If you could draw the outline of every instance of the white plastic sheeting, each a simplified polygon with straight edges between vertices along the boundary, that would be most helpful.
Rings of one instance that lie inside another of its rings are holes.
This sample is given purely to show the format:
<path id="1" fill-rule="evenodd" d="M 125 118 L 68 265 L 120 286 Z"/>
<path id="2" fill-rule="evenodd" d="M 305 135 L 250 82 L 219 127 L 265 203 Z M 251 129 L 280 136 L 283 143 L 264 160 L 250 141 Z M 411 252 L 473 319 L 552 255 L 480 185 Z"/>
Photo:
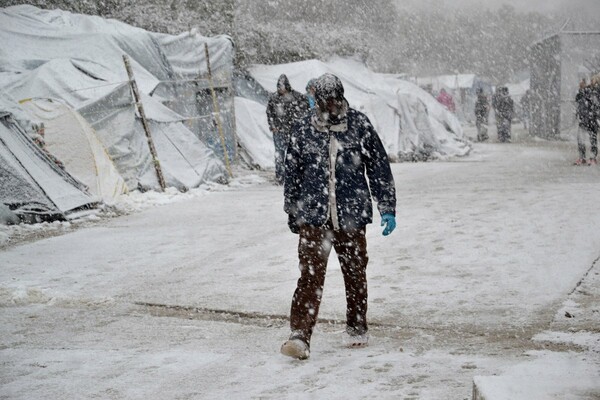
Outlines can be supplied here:
<path id="1" fill-rule="evenodd" d="M 64 217 L 71 212 L 84 207 L 89 207 L 96 203 L 98 199 L 86 193 L 83 185 L 77 181 L 47 158 L 41 149 L 32 141 L 21 127 L 12 119 L 10 114 L 4 113 L 0 118 L 0 202 L 6 205 L 17 214 L 37 214 L 55 217 Z"/>
<path id="2" fill-rule="evenodd" d="M 274 145 L 271 133 L 269 129 L 266 114 L 265 106 L 255 101 L 236 96 L 235 101 L 237 134 L 240 145 L 244 148 L 252 160 L 252 163 L 262 168 L 274 168 Z"/>
<path id="3" fill-rule="evenodd" d="M 175 36 L 157 33 L 153 34 L 157 39 L 162 49 L 163 49 L 176 77 L 190 79 L 199 76 L 207 75 L 207 66 L 205 52 L 205 43 L 208 45 L 211 69 L 214 80 L 225 79 L 230 79 L 233 72 L 233 43 L 228 36 L 222 35 L 209 38 L 201 36 L 195 29 Z"/>
<path id="4" fill-rule="evenodd" d="M 87 186 L 91 193 L 101 198 L 104 203 L 109 204 L 115 203 L 120 195 L 127 192 L 127 187 L 124 180 L 118 172 L 92 127 L 87 122 L 79 113 L 62 103 L 48 99 L 36 99 L 23 102 L 22 105 L 38 120 L 44 123 L 45 129 L 45 134 L 44 138 L 47 150 L 65 164 L 65 168 L 68 172 Z"/>
<path id="5" fill-rule="evenodd" d="M 127 184 L 128 188 L 152 189 L 158 187 L 158 180 L 142 124 L 135 114 L 135 108 L 128 84 L 123 84 L 108 95 L 78 109 L 82 116 L 92 125 Z M 145 94 L 142 98 L 149 122 L 149 127 L 167 185 L 183 190 L 196 187 L 205 182 L 224 179 L 226 174 L 225 167 L 214 153 L 209 149 L 191 132 L 182 123 L 183 118 Z"/>

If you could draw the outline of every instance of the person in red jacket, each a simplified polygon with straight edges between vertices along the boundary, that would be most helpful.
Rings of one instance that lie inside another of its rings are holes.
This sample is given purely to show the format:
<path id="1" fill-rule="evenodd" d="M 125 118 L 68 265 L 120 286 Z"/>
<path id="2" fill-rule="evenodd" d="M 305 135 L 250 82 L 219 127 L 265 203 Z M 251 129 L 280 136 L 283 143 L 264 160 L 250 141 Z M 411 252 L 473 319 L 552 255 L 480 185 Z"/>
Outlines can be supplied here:
<path id="1" fill-rule="evenodd" d="M 437 97 L 437 101 L 446 107 L 450 112 L 454 113 L 456 109 L 455 104 L 452 97 L 446 90 L 442 88 L 438 96 Z"/>

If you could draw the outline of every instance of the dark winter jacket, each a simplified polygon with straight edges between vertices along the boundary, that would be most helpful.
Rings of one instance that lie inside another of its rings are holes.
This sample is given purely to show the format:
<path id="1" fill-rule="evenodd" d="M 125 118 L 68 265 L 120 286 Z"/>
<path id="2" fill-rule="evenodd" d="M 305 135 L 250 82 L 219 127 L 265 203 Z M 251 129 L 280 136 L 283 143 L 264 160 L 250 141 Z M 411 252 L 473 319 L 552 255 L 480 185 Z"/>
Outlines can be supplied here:
<path id="1" fill-rule="evenodd" d="M 478 94 L 477 99 L 475 105 L 475 110 L 474 110 L 476 118 L 479 120 L 487 121 L 489 113 L 489 104 L 487 96 L 484 94 Z"/>
<path id="2" fill-rule="evenodd" d="M 330 187 L 335 187 L 336 218 L 340 229 L 345 230 L 361 228 L 372 221 L 372 205 L 371 196 L 376 201 L 380 214 L 395 214 L 396 197 L 394 181 L 386 152 L 379 137 L 367 117 L 354 109 L 348 108 L 345 120 L 347 124 L 345 130 L 336 131 L 331 128 L 319 131 L 313 122 L 317 112 L 316 108 L 295 125 L 287 152 L 284 191 L 284 210 L 288 213 L 290 229 L 297 233 L 299 225 L 323 226 L 330 217 L 329 206 L 331 202 Z M 332 163 L 336 167 L 331 170 Z"/>
<path id="3" fill-rule="evenodd" d="M 595 106 L 594 91 L 588 86 L 586 87 L 580 88 L 576 96 L 576 112 L 579 122 L 579 126 L 591 132 L 597 132 L 598 130 L 597 111 Z"/>
<path id="4" fill-rule="evenodd" d="M 267 115 L 269 127 L 272 132 L 289 135 L 294 122 L 303 117 L 309 109 L 309 103 L 306 96 L 292 89 L 285 75 L 279 78 L 284 82 L 287 92 L 282 95 L 277 92 L 270 95 L 267 106 Z"/>
<path id="5" fill-rule="evenodd" d="M 506 94 L 502 94 L 496 98 L 496 103 L 495 107 L 496 117 L 498 119 L 512 120 L 514 115 L 514 102 L 510 96 Z"/>

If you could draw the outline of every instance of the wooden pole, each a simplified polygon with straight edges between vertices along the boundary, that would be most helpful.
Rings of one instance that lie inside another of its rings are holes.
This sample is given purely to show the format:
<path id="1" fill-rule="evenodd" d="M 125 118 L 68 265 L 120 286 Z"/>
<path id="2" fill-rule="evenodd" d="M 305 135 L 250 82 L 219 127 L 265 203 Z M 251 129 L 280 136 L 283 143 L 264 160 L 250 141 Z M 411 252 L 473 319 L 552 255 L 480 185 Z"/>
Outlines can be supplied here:
<path id="1" fill-rule="evenodd" d="M 124 53 L 123 59 L 128 76 L 130 85 L 133 93 L 136 106 L 141 118 L 147 141 L 153 160 L 153 162 L 161 191 L 165 191 L 166 185 L 160 164 L 150 131 L 149 127 L 139 93 L 136 81 L 135 81 L 128 56 Z"/>
<path id="2" fill-rule="evenodd" d="M 233 178 L 233 174 L 232 172 L 228 154 L 226 147 L 225 139 L 220 117 L 220 112 L 215 90 L 214 89 L 214 85 L 212 80 L 212 76 L 210 64 L 208 45 L 205 42 L 205 54 L 207 66 L 209 84 L 213 102 L 213 106 L 218 130 L 219 134 L 224 155 L 224 158 L 227 170 L 231 178 Z"/>

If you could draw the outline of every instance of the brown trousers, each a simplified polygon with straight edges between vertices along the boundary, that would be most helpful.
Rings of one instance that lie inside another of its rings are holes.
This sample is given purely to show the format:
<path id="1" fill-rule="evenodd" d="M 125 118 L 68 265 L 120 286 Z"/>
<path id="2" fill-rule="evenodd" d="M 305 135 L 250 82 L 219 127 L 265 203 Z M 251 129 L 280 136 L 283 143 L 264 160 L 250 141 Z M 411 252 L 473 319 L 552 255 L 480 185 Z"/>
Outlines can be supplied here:
<path id="1" fill-rule="evenodd" d="M 300 227 L 300 234 L 298 250 L 299 256 L 299 266 L 301 273 L 292 301 L 291 309 L 290 324 L 294 337 L 298 337 L 309 343 L 317 318 L 323 291 L 328 259 L 332 246 L 335 248 L 344 278 L 347 305 L 346 316 L 348 334 L 363 334 L 367 332 L 367 288 L 366 269 L 368 260 L 365 228 L 348 231 L 335 231 L 329 222 L 324 227 L 304 226 Z"/>

